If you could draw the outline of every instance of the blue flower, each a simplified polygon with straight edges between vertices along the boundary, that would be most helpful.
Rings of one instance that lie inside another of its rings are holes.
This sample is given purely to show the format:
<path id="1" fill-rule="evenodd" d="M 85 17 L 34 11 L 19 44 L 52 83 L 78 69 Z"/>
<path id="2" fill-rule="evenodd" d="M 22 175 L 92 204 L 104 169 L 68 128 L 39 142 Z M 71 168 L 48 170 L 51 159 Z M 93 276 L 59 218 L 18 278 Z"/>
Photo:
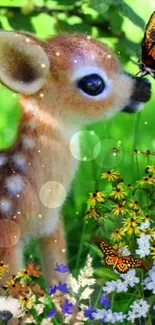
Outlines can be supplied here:
<path id="1" fill-rule="evenodd" d="M 139 283 L 139 278 L 134 275 L 136 275 L 136 271 L 133 269 L 129 270 L 126 274 L 121 274 L 121 276 L 126 282 L 129 286 L 134 287 L 136 283 Z"/>
<path id="2" fill-rule="evenodd" d="M 100 298 L 100 302 L 103 306 L 104 305 L 105 308 L 109 308 L 111 305 L 110 301 L 105 295 L 101 295 Z"/>
<path id="3" fill-rule="evenodd" d="M 92 307 L 94 306 L 89 306 L 88 308 L 84 310 L 84 315 L 85 317 L 91 319 L 89 320 L 93 320 L 94 319 L 92 315 L 93 312 L 95 312 L 94 308 Z"/>
<path id="4" fill-rule="evenodd" d="M 57 289 L 63 293 L 69 293 L 69 289 L 67 288 L 67 284 L 66 283 L 62 283 L 61 280 L 58 284 Z"/>
<path id="5" fill-rule="evenodd" d="M 54 308 L 50 310 L 47 315 L 48 318 L 54 318 L 52 317 L 56 316 L 56 312 L 57 314 L 56 309 L 57 308 Z"/>
<path id="6" fill-rule="evenodd" d="M 106 323 L 115 323 L 117 320 L 117 313 L 112 313 L 112 310 L 108 309 L 109 310 L 106 310 L 104 321 Z"/>
<path id="7" fill-rule="evenodd" d="M 50 287 L 49 288 L 47 292 L 50 296 L 51 295 L 55 293 L 57 289 L 57 287 L 58 286 L 54 285 Z"/>
<path id="8" fill-rule="evenodd" d="M 74 307 L 72 303 L 69 303 L 69 300 L 67 299 L 66 298 L 64 302 L 61 306 L 63 314 L 72 314 L 74 310 Z"/>
<path id="9" fill-rule="evenodd" d="M 69 269 L 67 265 L 61 264 L 56 263 L 56 266 L 55 271 L 59 272 L 64 273 L 69 271 Z"/>

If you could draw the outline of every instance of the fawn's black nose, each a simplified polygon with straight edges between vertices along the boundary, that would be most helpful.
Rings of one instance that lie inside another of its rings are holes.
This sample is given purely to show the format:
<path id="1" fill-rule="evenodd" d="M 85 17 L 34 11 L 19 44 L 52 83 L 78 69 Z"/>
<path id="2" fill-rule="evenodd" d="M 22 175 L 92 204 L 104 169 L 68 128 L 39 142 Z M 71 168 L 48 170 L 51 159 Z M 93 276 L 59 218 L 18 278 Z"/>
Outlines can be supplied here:
<path id="1" fill-rule="evenodd" d="M 145 102 L 149 101 L 149 100 L 151 96 L 151 84 L 146 78 L 138 77 L 132 77 L 135 79 L 135 83 L 132 96 L 131 97 L 129 103 L 123 110 L 124 112 L 133 113 L 138 112 L 142 107 Z"/>

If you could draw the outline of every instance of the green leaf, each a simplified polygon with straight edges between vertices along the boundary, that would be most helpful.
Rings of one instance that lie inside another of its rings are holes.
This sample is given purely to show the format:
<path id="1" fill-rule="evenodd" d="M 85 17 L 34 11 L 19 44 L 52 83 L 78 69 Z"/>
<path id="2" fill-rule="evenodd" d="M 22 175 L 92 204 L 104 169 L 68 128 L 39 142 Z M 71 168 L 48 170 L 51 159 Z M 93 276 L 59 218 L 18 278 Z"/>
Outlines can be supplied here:
<path id="1" fill-rule="evenodd" d="M 21 7 L 25 4 L 25 0 L 0 0 L 0 7 L 4 6 L 5 7 Z"/>
<path id="2" fill-rule="evenodd" d="M 94 274 L 98 276 L 107 280 L 108 279 L 115 280 L 120 279 L 120 276 L 111 269 L 110 268 L 102 267 L 103 268 L 95 269 L 94 270 Z"/>

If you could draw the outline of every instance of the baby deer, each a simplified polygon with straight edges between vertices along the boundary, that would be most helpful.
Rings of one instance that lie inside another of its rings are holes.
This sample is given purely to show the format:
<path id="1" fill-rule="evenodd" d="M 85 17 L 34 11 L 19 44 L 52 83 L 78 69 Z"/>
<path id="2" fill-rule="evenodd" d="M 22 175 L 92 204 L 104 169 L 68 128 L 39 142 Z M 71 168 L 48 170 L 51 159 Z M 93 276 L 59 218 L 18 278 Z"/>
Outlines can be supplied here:
<path id="1" fill-rule="evenodd" d="M 61 207 L 54 204 L 55 197 L 62 196 L 62 187 L 67 192 L 79 163 L 73 156 L 70 149 L 70 141 L 73 135 L 87 123 L 109 116 L 118 111 L 125 109 L 129 111 L 137 110 L 137 103 L 147 101 L 150 97 L 150 86 L 146 81 L 139 78 L 133 78 L 122 72 L 119 62 L 110 49 L 103 44 L 87 36 L 78 33 L 64 34 L 51 38 L 44 42 L 27 33 L 0 31 L 0 81 L 9 88 L 21 94 L 20 99 L 22 111 L 22 116 L 19 124 L 17 137 L 15 142 L 9 149 L 1 150 L 0 155 L 0 259 L 10 265 L 10 274 L 14 274 L 22 267 L 24 243 L 31 238 L 38 238 L 43 262 L 45 275 L 48 283 L 60 279 L 54 270 L 55 263 L 66 263 L 65 240 L 62 221 L 60 217 Z M 19 240 L 13 244 L 12 239 L 16 229 L 20 232 Z M 53 182 L 52 193 L 46 190 L 49 181 Z M 40 196 L 41 192 L 44 200 Z"/>

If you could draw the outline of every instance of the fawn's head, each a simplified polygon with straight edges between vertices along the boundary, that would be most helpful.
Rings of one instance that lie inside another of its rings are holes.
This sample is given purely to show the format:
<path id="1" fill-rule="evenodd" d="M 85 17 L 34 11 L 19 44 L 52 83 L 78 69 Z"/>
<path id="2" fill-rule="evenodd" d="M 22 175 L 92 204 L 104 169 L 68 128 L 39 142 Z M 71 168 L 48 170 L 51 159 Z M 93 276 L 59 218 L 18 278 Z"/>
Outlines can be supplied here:
<path id="1" fill-rule="evenodd" d="M 26 33 L 0 31 L 0 78 L 1 82 L 11 89 L 27 96 L 34 97 L 41 101 L 40 93 L 46 97 L 46 104 L 43 105 L 44 109 L 50 111 L 50 106 L 54 106 L 57 113 L 67 119 L 86 123 L 102 117 L 111 115 L 113 112 L 124 109 L 130 102 L 136 104 L 140 101 L 146 102 L 150 96 L 150 85 L 140 79 L 133 78 L 123 73 L 116 57 L 107 46 L 91 38 L 81 34 L 76 33 L 70 34 L 63 34 L 49 39 L 45 42 L 39 40 L 30 34 Z M 140 84 L 143 94 L 146 93 L 142 100 L 140 98 L 140 93 L 137 97 L 137 90 Z"/>

